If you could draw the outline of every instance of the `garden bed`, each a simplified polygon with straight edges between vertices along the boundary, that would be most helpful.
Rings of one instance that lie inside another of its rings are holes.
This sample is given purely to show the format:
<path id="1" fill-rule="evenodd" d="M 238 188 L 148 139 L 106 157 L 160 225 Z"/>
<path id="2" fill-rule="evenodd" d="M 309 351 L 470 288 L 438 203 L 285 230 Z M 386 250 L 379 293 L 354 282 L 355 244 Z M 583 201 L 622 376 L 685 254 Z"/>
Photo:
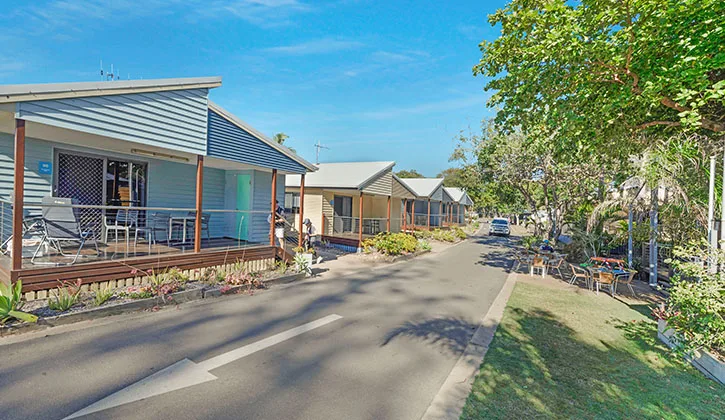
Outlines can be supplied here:
<path id="1" fill-rule="evenodd" d="M 432 251 L 429 249 L 420 249 L 413 252 L 400 255 L 391 256 L 377 251 L 372 251 L 368 253 L 363 253 L 357 254 L 357 257 L 366 262 L 377 263 L 392 263 L 400 261 L 408 260 L 427 253 Z"/>
<path id="2" fill-rule="evenodd" d="M 699 350 L 694 352 L 692 356 L 688 356 L 687 359 L 692 365 L 708 377 L 725 386 L 725 361 L 721 355 L 716 355 L 706 351 Z M 671 348 L 675 348 L 677 339 L 675 335 L 675 331 L 667 327 L 667 322 L 662 319 L 658 319 L 658 338 L 664 343 Z"/>
<path id="3" fill-rule="evenodd" d="M 166 294 L 139 298 L 129 297 L 139 293 L 145 286 L 130 286 L 113 290 L 113 296 L 98 306 L 94 304 L 94 296 L 89 293 L 84 294 L 79 297 L 78 302 L 65 311 L 54 310 L 49 307 L 47 300 L 28 301 L 22 309 L 25 312 L 38 316 L 38 323 L 28 323 L 14 320 L 0 326 L 0 336 L 23 333 L 51 327 L 126 313 L 147 310 L 154 310 L 163 307 L 201 299 L 243 293 L 248 293 L 252 294 L 254 290 L 264 289 L 273 284 L 284 284 L 303 279 L 307 274 L 303 272 L 280 272 L 280 270 L 271 270 L 256 274 L 255 281 L 242 284 L 230 284 L 223 282 L 212 284 L 199 281 L 189 281 L 183 282 L 182 289 Z"/>

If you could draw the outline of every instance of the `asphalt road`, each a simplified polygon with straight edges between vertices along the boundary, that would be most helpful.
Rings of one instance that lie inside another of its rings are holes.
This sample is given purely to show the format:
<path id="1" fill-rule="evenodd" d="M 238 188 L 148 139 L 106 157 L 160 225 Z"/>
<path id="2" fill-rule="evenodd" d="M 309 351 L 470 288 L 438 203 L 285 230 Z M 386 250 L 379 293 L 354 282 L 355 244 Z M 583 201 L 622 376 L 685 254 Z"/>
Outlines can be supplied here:
<path id="1" fill-rule="evenodd" d="M 343 318 L 209 371 L 218 379 L 90 414 L 83 419 L 420 419 L 506 280 L 508 239 L 481 236 L 436 254 L 374 270 L 368 270 L 342 277 L 329 276 L 263 291 L 251 296 L 235 296 L 193 303 L 155 313 L 132 314 L 97 321 L 18 342 L 0 339 L 0 417 L 4 419 L 61 419 L 91 404 L 185 358 L 197 363 L 335 313 Z"/>

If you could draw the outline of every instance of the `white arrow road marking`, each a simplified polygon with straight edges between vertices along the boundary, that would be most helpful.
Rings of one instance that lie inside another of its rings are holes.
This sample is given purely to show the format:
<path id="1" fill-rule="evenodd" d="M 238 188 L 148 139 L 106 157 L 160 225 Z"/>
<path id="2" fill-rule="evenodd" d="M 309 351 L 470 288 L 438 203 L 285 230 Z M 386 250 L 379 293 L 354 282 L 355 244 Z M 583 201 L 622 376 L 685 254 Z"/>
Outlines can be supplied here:
<path id="1" fill-rule="evenodd" d="M 184 359 L 129 386 L 94 403 L 89 406 L 66 417 L 62 420 L 71 419 L 110 408 L 217 379 L 209 371 L 290 339 L 297 336 L 328 324 L 342 318 L 342 316 L 333 314 L 269 337 L 248 345 L 230 351 L 211 358 L 199 363 Z"/>

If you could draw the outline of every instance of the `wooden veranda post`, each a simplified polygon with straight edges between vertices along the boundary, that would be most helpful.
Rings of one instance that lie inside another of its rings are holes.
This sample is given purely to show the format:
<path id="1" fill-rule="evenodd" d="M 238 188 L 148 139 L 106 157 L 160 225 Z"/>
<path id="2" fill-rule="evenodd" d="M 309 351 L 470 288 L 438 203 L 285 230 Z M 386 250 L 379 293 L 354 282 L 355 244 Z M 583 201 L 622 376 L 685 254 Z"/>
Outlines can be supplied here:
<path id="1" fill-rule="evenodd" d="M 301 174 L 300 190 L 299 219 L 299 233 L 298 246 L 302 246 L 304 236 L 303 231 L 305 227 L 303 224 L 304 218 L 304 207 L 305 185 L 305 174 Z"/>
<path id="2" fill-rule="evenodd" d="M 430 229 L 430 222 L 431 208 L 431 204 L 430 199 L 429 197 L 427 204 L 427 227 L 429 231 Z"/>
<path id="3" fill-rule="evenodd" d="M 23 205 L 24 193 L 24 177 L 25 155 L 25 120 L 17 119 L 15 121 L 14 152 L 15 163 L 14 168 L 14 184 L 12 228 L 13 241 L 12 242 L 12 270 L 20 270 L 22 267 L 22 255 L 23 217 L 24 209 Z"/>
<path id="4" fill-rule="evenodd" d="M 194 252 L 198 254 L 201 250 L 202 213 L 203 182 L 203 164 L 204 158 L 202 155 L 198 155 L 197 160 L 196 187 L 195 222 L 194 227 Z"/>
<path id="5" fill-rule="evenodd" d="M 273 168 L 272 173 L 271 198 L 271 219 L 269 237 L 269 242 L 271 246 L 275 246 L 275 236 L 276 208 L 277 186 L 277 170 Z"/>
<path id="6" fill-rule="evenodd" d="M 403 203 L 401 211 L 401 222 L 402 230 L 405 231 L 407 230 L 407 199 L 403 199 Z"/>
<path id="7" fill-rule="evenodd" d="M 390 232 L 391 228 L 391 196 L 388 196 L 387 203 L 387 224 L 386 231 L 389 232 Z"/>
<path id="8" fill-rule="evenodd" d="M 361 190 L 359 200 L 359 228 L 358 237 L 359 243 L 358 247 L 362 247 L 362 241 L 363 241 L 362 237 L 363 225 L 363 193 Z"/>
<path id="9" fill-rule="evenodd" d="M 416 204 L 416 200 L 413 200 L 411 207 L 411 221 L 412 231 L 415 231 L 415 216 Z"/>
<path id="10" fill-rule="evenodd" d="M 442 227 L 443 223 L 444 212 L 443 207 L 443 203 L 441 200 L 439 203 L 438 223 L 438 227 Z"/>

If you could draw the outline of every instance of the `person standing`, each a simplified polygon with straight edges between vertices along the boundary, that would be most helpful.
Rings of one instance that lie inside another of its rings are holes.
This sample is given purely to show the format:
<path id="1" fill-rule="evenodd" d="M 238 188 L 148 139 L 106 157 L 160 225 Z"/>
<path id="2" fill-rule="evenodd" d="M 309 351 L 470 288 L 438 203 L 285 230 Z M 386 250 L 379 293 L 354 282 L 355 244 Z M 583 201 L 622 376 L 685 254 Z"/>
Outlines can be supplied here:
<path id="1" fill-rule="evenodd" d="M 305 218 L 303 221 L 303 246 L 305 250 L 309 250 L 312 246 L 311 247 L 312 237 L 315 232 L 314 228 L 309 218 Z"/>
<path id="2" fill-rule="evenodd" d="M 285 250 L 285 225 L 286 221 L 284 208 L 280 206 L 279 202 L 277 199 L 275 213 L 269 215 L 267 219 L 268 223 L 274 223 L 274 232 L 277 239 L 281 248 Z"/>

